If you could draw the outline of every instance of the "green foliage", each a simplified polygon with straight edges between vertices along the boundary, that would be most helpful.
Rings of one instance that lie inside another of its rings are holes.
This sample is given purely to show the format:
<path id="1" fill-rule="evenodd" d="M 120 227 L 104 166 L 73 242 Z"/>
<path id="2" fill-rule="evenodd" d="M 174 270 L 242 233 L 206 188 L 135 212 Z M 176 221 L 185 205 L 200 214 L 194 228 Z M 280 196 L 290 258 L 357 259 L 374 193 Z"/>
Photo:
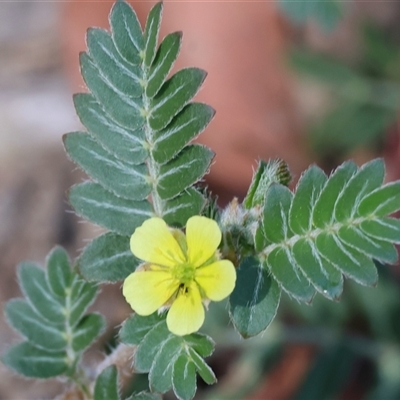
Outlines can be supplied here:
<path id="1" fill-rule="evenodd" d="M 294 194 L 284 186 L 274 183 L 267 192 L 264 209 L 263 233 L 266 240 L 266 245 L 259 255 L 263 264 L 284 291 L 296 299 L 307 302 L 311 301 L 316 290 L 330 299 L 338 299 L 342 290 L 342 275 L 352 279 L 363 285 L 375 286 L 378 276 L 372 259 L 392 263 L 397 261 L 397 252 L 392 243 L 400 243 L 400 220 L 385 216 L 400 209 L 400 186 L 398 182 L 382 185 L 384 177 L 384 166 L 382 160 L 376 160 L 357 168 L 353 162 L 344 163 L 328 178 L 315 166 L 308 169 L 301 177 Z"/>
<path id="2" fill-rule="evenodd" d="M 133 367 L 139 372 L 149 372 L 150 389 L 163 394 L 172 388 L 176 396 L 180 399 L 191 399 L 196 393 L 196 371 L 208 385 L 216 382 L 215 375 L 203 358 L 211 355 L 214 349 L 214 342 L 207 336 L 199 333 L 183 336 L 177 336 L 168 331 L 164 317 L 154 314 L 148 317 L 133 315 L 125 321 L 120 331 L 120 340 L 125 344 L 137 346 L 133 360 Z"/>
<path id="3" fill-rule="evenodd" d="M 168 77 L 179 52 L 182 33 L 173 33 L 166 36 L 159 47 L 157 47 L 162 8 L 161 2 L 151 10 L 143 33 L 134 10 L 126 2 L 116 2 L 110 14 L 111 33 L 101 29 L 89 29 L 87 36 L 88 52 L 81 54 L 80 60 L 82 75 L 91 93 L 75 95 L 74 102 L 77 113 L 87 132 L 76 132 L 67 134 L 64 139 L 65 148 L 71 159 L 96 181 L 76 185 L 70 190 L 69 197 L 71 204 L 79 215 L 121 236 L 104 236 L 88 246 L 83 252 L 79 266 L 86 279 L 99 282 L 113 281 L 125 278 L 136 266 L 133 255 L 129 253 L 129 243 L 127 239 L 144 220 L 152 216 L 163 217 L 170 225 L 184 226 L 188 218 L 201 213 L 206 204 L 206 198 L 192 186 L 207 173 L 214 154 L 204 146 L 188 144 L 208 125 L 215 113 L 208 105 L 189 102 L 199 89 L 206 75 L 204 71 L 196 68 L 185 68 Z M 109 270 L 107 261 L 112 255 L 121 260 L 116 271 Z"/>
<path id="4" fill-rule="evenodd" d="M 102 332 L 105 326 L 104 318 L 98 314 L 84 314 L 97 296 L 97 287 L 84 281 L 75 273 L 71 270 L 67 254 L 62 248 L 57 247 L 48 255 L 46 272 L 32 263 L 22 263 L 19 267 L 19 283 L 25 299 L 12 299 L 6 304 L 5 311 L 8 323 L 24 337 L 26 341 L 13 346 L 3 355 L 2 360 L 5 364 L 19 373 L 28 377 L 47 378 L 64 374 L 73 374 L 82 353 Z"/>
<path id="5" fill-rule="evenodd" d="M 133 8 L 123 1 L 117 1 L 110 14 L 111 33 L 101 29 L 89 29 L 87 36 L 88 51 L 80 56 L 82 75 L 91 93 L 75 95 L 74 102 L 77 113 L 88 132 L 72 132 L 63 137 L 67 154 L 93 179 L 70 188 L 69 199 L 77 214 L 109 230 L 87 245 L 76 264 L 81 276 L 71 269 L 66 252 L 58 247 L 48 256 L 46 272 L 32 263 L 20 264 L 18 278 L 25 298 L 9 300 L 5 308 L 8 321 L 24 338 L 24 342 L 12 346 L 3 357 L 3 363 L 27 377 L 48 378 L 64 374 L 94 400 L 120 399 L 117 365 L 106 367 L 95 380 L 93 394 L 89 382 L 94 376 L 81 378 L 80 360 L 84 351 L 104 329 L 104 318 L 96 313 L 84 315 L 98 293 L 94 283 L 119 282 L 134 272 L 140 262 L 130 251 L 130 235 L 147 219 L 156 216 L 163 218 L 169 226 L 184 227 L 191 216 L 203 214 L 218 221 L 222 232 L 221 257 L 232 260 L 237 266 L 237 284 L 229 299 L 229 315 L 234 326 L 241 336 L 247 338 L 265 331 L 275 317 L 284 292 L 296 300 L 299 314 L 307 315 L 298 303 L 311 303 L 317 292 L 321 293 L 314 309 L 329 319 L 345 319 L 346 307 L 334 314 L 320 306 L 319 299 L 338 300 L 342 294 L 345 277 L 365 286 L 375 286 L 379 277 L 374 261 L 396 263 L 398 256 L 394 243 L 400 243 L 400 221 L 391 215 L 400 209 L 400 182 L 384 183 L 385 170 L 382 160 L 374 160 L 358 168 L 354 162 L 343 163 L 328 177 L 318 166 L 312 166 L 303 173 L 294 192 L 287 187 L 291 177 L 287 164 L 283 160 L 260 161 L 247 195 L 241 205 L 236 198 L 222 211 L 210 193 L 196 185 L 208 171 L 214 155 L 210 149 L 192 142 L 214 117 L 214 111 L 205 104 L 191 102 L 207 74 L 198 68 L 187 68 L 169 76 L 180 49 L 182 35 L 178 32 L 167 35 L 158 47 L 162 6 L 159 2 L 151 10 L 143 32 Z M 178 337 L 168 330 L 165 315 L 156 313 L 149 316 L 132 315 L 123 323 L 119 333 L 120 342 L 132 347 L 134 371 L 148 374 L 150 392 L 133 393 L 128 400 L 161 399 L 159 394 L 172 390 L 180 400 L 193 399 L 197 390 L 197 373 L 208 386 L 216 382 L 216 376 L 204 359 L 214 352 L 214 341 L 202 332 Z M 332 398 L 344 384 L 346 372 L 353 364 L 357 351 L 342 338 L 322 349 L 294 398 Z M 339 11 L 339 4 L 334 0 L 305 5 L 302 0 L 290 5 L 300 20 L 315 15 L 327 25 L 334 24 L 337 13 L 323 19 L 322 15 L 331 9 Z M 284 339 L 280 338 L 250 358 L 252 377 L 246 375 L 248 388 L 256 381 L 255 366 L 265 372 L 280 352 Z M 392 331 L 392 319 L 380 312 L 361 290 L 352 288 L 353 297 L 371 311 L 370 324 L 379 319 L 382 329 L 373 328 L 379 333 L 390 330 L 397 337 Z M 320 75 L 335 82 L 357 82 L 351 70 L 337 68 L 335 77 L 321 67 Z M 375 393 L 399 393 L 390 375 L 382 369 L 384 378 Z M 398 292 L 391 290 L 381 294 L 389 310 Z"/>

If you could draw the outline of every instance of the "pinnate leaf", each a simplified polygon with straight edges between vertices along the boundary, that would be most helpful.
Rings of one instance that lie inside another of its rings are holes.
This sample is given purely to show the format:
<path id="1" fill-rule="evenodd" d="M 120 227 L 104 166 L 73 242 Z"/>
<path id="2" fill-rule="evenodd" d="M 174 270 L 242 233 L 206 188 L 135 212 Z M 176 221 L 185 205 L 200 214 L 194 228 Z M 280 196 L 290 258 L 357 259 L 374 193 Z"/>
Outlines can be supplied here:
<path id="1" fill-rule="evenodd" d="M 266 193 L 263 225 L 256 234 L 256 244 L 265 267 L 279 284 L 289 295 L 306 302 L 311 301 L 314 289 L 330 299 L 336 299 L 341 295 L 343 284 L 343 275 L 363 285 L 374 286 L 379 278 L 373 259 L 393 263 L 397 260 L 397 252 L 392 243 L 400 243 L 400 220 L 384 216 L 394 212 L 400 207 L 395 201 L 399 197 L 400 185 L 393 183 L 381 186 L 384 179 L 384 166 L 381 160 L 374 160 L 359 168 L 351 161 L 340 165 L 328 179 L 319 168 L 312 166 L 302 176 L 293 195 L 286 187 L 278 184 L 272 184 Z M 387 201 L 382 197 L 387 195 Z"/>
<path id="2" fill-rule="evenodd" d="M 8 321 L 27 341 L 12 347 L 4 356 L 4 362 L 10 367 L 27 377 L 48 378 L 62 374 L 75 368 L 81 356 L 82 351 L 92 343 L 103 330 L 105 325 L 104 318 L 98 314 L 83 315 L 95 299 L 97 294 L 97 287 L 81 279 L 70 267 L 67 253 L 60 247 L 55 247 L 47 257 L 47 269 L 43 270 L 34 264 L 30 263 L 22 263 L 19 268 L 19 283 L 26 299 L 12 299 L 6 305 L 5 310 Z"/>
<path id="3" fill-rule="evenodd" d="M 123 323 L 119 336 L 123 343 L 137 346 L 134 356 L 133 366 L 138 372 L 149 372 L 150 389 L 164 393 L 172 387 L 178 398 L 191 399 L 194 395 L 193 379 L 195 383 L 196 370 L 206 383 L 211 384 L 216 381 L 214 374 L 202 358 L 211 355 L 214 349 L 214 343 L 209 337 L 199 333 L 183 336 L 176 336 L 168 330 L 165 319 L 165 315 L 154 314 L 147 317 L 133 315 Z M 190 368 L 190 377 L 186 379 L 181 368 Z M 178 378 L 184 382 L 177 383 Z"/>

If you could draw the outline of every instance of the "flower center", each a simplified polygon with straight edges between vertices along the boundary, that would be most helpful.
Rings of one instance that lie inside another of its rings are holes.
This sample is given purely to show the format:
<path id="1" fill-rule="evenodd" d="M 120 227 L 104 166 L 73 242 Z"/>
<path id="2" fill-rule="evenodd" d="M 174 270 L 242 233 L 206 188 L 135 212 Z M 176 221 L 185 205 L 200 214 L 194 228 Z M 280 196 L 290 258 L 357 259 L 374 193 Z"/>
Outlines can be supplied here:
<path id="1" fill-rule="evenodd" d="M 183 264 L 179 264 L 173 267 L 171 272 L 175 279 L 186 286 L 187 286 L 194 280 L 195 274 L 195 266 L 189 263 L 185 263 Z"/>

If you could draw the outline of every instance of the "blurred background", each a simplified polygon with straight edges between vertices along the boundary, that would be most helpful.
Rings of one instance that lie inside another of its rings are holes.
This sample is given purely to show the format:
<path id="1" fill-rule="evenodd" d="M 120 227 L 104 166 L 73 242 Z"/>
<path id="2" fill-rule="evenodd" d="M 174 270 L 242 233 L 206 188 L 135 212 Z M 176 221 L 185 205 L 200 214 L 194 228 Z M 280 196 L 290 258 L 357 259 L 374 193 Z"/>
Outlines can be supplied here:
<path id="1" fill-rule="evenodd" d="M 388 180 L 400 179 L 400 3 L 381 1 L 280 1 L 272 2 L 165 2 L 162 36 L 171 31 L 182 30 L 185 35 L 177 68 L 196 66 L 208 70 L 208 77 L 196 100 L 208 103 L 218 111 L 215 118 L 200 139 L 218 154 L 207 182 L 224 205 L 234 196 L 242 197 L 247 189 L 256 160 L 280 157 L 287 161 L 293 173 L 293 187 L 304 168 L 314 161 L 328 172 L 344 159 L 352 158 L 360 164 L 378 156 L 386 158 Z M 61 2 L 0 2 L 0 269 L 0 299 L 2 307 L 8 299 L 19 295 L 16 279 L 16 264 L 27 259 L 43 264 L 45 256 L 55 244 L 62 244 L 74 259 L 88 240 L 101 232 L 100 228 L 79 221 L 70 210 L 66 197 L 67 188 L 86 178 L 67 158 L 62 149 L 62 133 L 82 129 L 72 105 L 72 93 L 86 91 L 79 74 L 78 53 L 85 50 L 85 31 L 90 26 L 107 27 L 107 18 L 112 2 Z M 400 291 L 398 266 L 379 266 L 381 279 L 375 290 L 348 283 L 341 303 L 331 303 L 317 296 L 311 306 L 304 306 L 285 298 L 275 321 L 264 335 L 244 343 L 228 325 L 224 304 L 211 308 L 205 328 L 217 342 L 217 350 L 211 361 L 219 379 L 219 386 L 199 390 L 198 399 L 305 399 L 360 399 L 400 399 Z M 0 364 L 0 399 L 50 399 L 60 393 L 62 385 L 28 381 L 17 377 Z M 88 365 L 94 364 L 109 347 L 115 332 L 113 328 L 129 314 L 117 285 L 104 288 L 96 307 L 106 313 L 111 329 L 88 359 Z M 0 316 L 0 352 L 18 339 Z M 154 1 L 131 2 L 143 22 Z M 135 379 L 132 387 L 139 388 L 143 381 Z"/>

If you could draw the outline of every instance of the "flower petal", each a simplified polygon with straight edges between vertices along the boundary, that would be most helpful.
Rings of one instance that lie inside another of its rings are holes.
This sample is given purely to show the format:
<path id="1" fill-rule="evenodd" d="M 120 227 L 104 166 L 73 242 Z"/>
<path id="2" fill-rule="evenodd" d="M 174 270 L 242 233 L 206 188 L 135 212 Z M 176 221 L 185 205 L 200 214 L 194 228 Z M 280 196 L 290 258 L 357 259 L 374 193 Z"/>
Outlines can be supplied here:
<path id="1" fill-rule="evenodd" d="M 125 280 L 123 286 L 123 294 L 126 300 L 137 314 L 145 316 L 153 313 L 167 302 L 169 299 L 179 287 L 179 283 L 173 279 L 168 271 L 156 270 L 158 271 L 137 271 L 129 275 Z"/>
<path id="2" fill-rule="evenodd" d="M 171 267 L 177 264 L 185 262 L 185 258 L 179 244 L 173 236 L 164 220 L 160 218 L 150 218 L 144 222 L 141 226 L 137 228 L 131 237 L 130 242 L 130 247 L 133 254 L 138 258 L 145 261 L 156 264 Z"/>
<path id="3" fill-rule="evenodd" d="M 207 266 L 199 268 L 196 271 L 195 280 L 204 292 L 207 298 L 214 301 L 219 301 L 225 298 L 231 294 L 235 286 L 236 278 L 236 269 L 230 260 L 221 260 Z"/>
<path id="4" fill-rule="evenodd" d="M 196 267 L 198 267 L 202 265 L 214 255 L 221 241 L 221 232 L 217 223 L 213 220 L 206 217 L 197 216 L 189 218 L 186 227 L 186 235 L 188 250 L 188 261 Z"/>
<path id="5" fill-rule="evenodd" d="M 186 291 L 182 290 L 179 292 L 168 313 L 167 318 L 167 325 L 169 330 L 176 335 L 183 336 L 197 331 L 202 325 L 204 321 L 205 315 L 204 307 L 203 307 L 200 294 L 196 284 L 194 282 Z"/>

